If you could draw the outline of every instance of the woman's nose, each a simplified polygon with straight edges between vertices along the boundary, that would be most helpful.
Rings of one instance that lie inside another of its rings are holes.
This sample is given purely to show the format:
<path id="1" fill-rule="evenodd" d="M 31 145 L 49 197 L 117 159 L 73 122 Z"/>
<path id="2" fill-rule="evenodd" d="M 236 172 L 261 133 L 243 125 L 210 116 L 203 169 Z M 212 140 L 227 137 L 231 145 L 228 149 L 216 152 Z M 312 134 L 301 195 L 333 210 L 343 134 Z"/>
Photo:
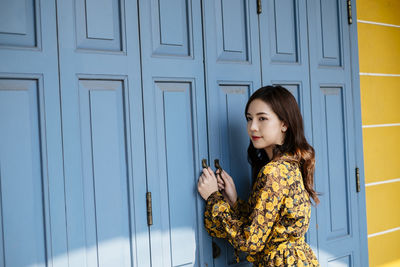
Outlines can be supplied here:
<path id="1" fill-rule="evenodd" d="M 251 131 L 255 131 L 258 130 L 258 126 L 256 121 L 254 120 L 250 122 L 250 129 Z"/>

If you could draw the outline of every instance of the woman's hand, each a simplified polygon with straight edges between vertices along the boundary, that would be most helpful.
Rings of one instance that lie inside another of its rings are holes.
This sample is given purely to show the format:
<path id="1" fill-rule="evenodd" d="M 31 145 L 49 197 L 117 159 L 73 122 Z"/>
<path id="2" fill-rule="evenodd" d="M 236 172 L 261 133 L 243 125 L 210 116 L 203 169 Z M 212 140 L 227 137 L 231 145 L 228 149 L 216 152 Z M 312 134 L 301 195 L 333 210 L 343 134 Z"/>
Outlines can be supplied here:
<path id="1" fill-rule="evenodd" d="M 217 174 L 218 188 L 222 190 L 222 193 L 225 198 L 229 203 L 232 208 L 235 203 L 236 203 L 237 199 L 237 194 L 234 182 L 232 178 L 228 173 L 223 170 L 221 174 L 219 174 L 219 170 L 217 170 Z"/>
<path id="2" fill-rule="evenodd" d="M 218 191 L 217 178 L 216 178 L 214 173 L 210 167 L 203 169 L 203 173 L 202 174 L 199 178 L 198 185 L 198 191 L 203 199 L 207 200 L 210 195 L 215 192 Z"/>

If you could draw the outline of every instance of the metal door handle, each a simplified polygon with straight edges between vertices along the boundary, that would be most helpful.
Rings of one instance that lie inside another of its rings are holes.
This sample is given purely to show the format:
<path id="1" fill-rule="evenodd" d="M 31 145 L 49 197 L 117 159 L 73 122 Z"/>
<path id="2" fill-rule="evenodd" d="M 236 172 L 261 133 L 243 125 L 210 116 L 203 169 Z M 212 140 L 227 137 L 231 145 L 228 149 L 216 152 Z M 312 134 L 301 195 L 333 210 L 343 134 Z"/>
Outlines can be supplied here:
<path id="1" fill-rule="evenodd" d="M 202 167 L 204 168 L 208 168 L 207 161 L 206 159 L 202 159 Z"/>
<path id="2" fill-rule="evenodd" d="M 219 159 L 215 159 L 214 161 L 215 167 L 217 170 L 218 168 L 220 175 L 222 171 L 222 167 L 220 166 Z"/>

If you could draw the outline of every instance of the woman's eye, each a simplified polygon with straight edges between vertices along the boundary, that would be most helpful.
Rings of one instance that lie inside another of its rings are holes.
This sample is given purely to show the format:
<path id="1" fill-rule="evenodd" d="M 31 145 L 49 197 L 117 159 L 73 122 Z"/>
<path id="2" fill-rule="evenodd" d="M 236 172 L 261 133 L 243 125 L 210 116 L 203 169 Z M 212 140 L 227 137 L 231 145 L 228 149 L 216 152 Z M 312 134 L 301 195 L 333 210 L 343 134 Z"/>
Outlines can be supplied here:
<path id="1" fill-rule="evenodd" d="M 264 117 L 260 117 L 259 121 L 260 120 L 261 121 L 266 120 L 268 119 Z"/>
<path id="2" fill-rule="evenodd" d="M 246 121 L 250 121 L 252 119 L 250 117 L 246 117 Z"/>

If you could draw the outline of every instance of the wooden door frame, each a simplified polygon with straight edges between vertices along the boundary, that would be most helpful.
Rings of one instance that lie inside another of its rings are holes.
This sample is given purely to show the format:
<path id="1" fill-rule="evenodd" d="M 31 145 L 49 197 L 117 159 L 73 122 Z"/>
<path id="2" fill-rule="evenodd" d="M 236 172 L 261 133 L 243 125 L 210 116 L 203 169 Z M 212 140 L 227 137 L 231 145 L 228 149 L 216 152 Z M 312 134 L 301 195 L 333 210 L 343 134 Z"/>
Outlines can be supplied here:
<path id="1" fill-rule="evenodd" d="M 359 220 L 358 224 L 359 228 L 360 252 L 361 266 L 369 266 L 368 257 L 368 240 L 366 212 L 365 182 L 363 145 L 362 132 L 361 103 L 360 90 L 359 63 L 358 42 L 357 21 L 357 11 L 356 0 L 352 0 L 352 19 L 353 23 L 349 25 L 350 42 L 351 66 L 352 74 L 351 72 L 353 110 L 354 118 L 354 127 L 355 157 L 356 165 L 360 171 L 360 186 L 361 190 L 357 195 L 357 209 L 359 213 Z"/>

